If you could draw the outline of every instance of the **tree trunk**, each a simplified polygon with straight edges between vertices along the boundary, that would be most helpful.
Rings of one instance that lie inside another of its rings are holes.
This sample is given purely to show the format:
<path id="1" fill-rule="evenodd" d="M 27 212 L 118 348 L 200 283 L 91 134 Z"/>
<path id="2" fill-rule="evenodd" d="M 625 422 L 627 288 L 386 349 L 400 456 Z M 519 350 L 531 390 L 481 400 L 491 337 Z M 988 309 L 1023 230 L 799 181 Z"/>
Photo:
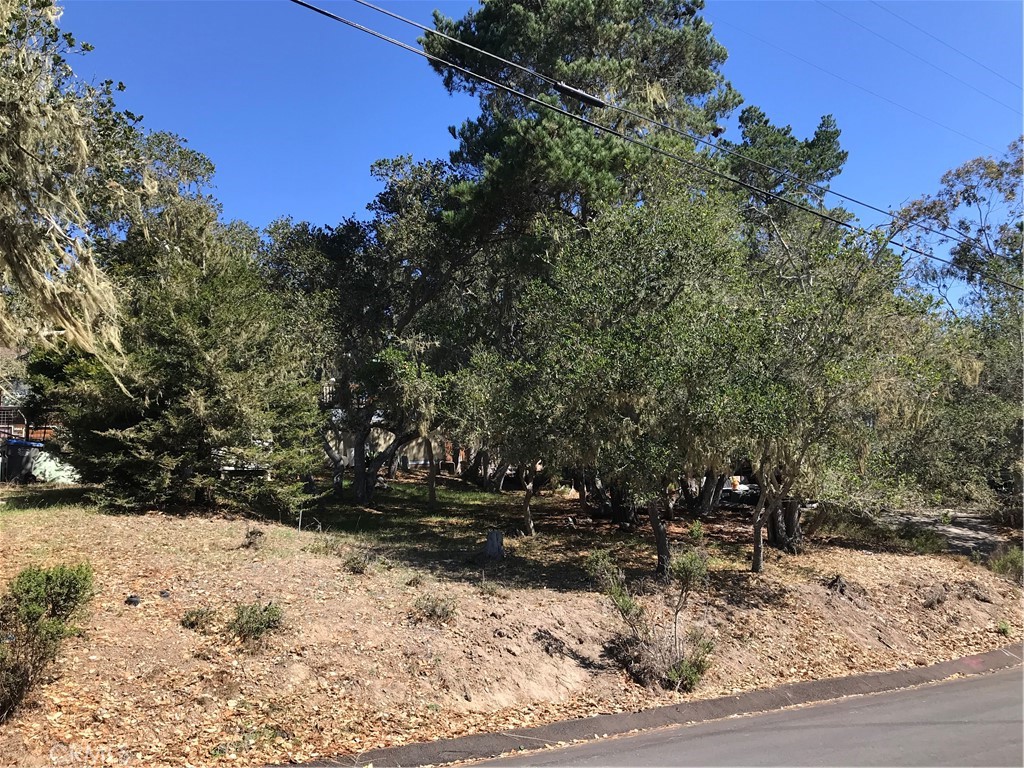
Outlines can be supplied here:
<path id="1" fill-rule="evenodd" d="M 574 474 L 580 505 L 580 510 L 583 515 L 588 515 L 591 511 L 590 502 L 588 498 L 588 488 L 587 475 L 585 469 L 580 469 Z"/>
<path id="2" fill-rule="evenodd" d="M 343 455 L 335 449 L 327 433 L 322 436 L 324 450 L 331 463 L 332 469 L 332 491 L 335 496 L 340 498 L 342 494 L 345 465 Z"/>
<path id="3" fill-rule="evenodd" d="M 683 499 L 687 508 L 692 508 L 695 501 L 695 497 L 691 485 L 691 478 L 688 476 L 683 478 L 681 484 L 681 490 Z"/>
<path id="4" fill-rule="evenodd" d="M 401 456 L 397 450 L 389 463 L 387 474 L 387 478 L 391 480 L 395 479 L 397 476 L 397 472 L 399 467 Z"/>
<path id="5" fill-rule="evenodd" d="M 354 474 L 353 487 L 356 503 L 363 505 L 369 505 L 372 501 L 373 495 L 376 488 L 377 474 L 382 467 L 390 462 L 397 452 L 418 436 L 418 432 L 408 432 L 401 435 L 397 435 L 390 445 L 368 464 L 366 460 L 366 441 L 371 433 L 366 429 L 356 436 L 356 443 L 354 447 Z"/>
<path id="6" fill-rule="evenodd" d="M 714 489 L 708 514 L 715 512 L 719 507 L 723 490 L 728 478 L 726 474 L 719 475 Z"/>
<path id="7" fill-rule="evenodd" d="M 712 469 L 707 469 L 701 489 L 696 501 L 696 509 L 698 515 L 704 515 L 710 512 L 711 503 L 714 492 L 716 477 Z"/>
<path id="8" fill-rule="evenodd" d="M 656 499 L 648 502 L 648 513 L 654 535 L 657 554 L 657 566 L 656 573 L 659 578 L 667 576 L 671 555 L 670 547 L 666 529 L 661 513 L 661 502 Z"/>
<path id="9" fill-rule="evenodd" d="M 768 531 L 768 545 L 773 548 L 782 550 L 786 548 L 785 531 L 780 500 L 773 499 L 769 504 L 767 519 Z"/>
<path id="10" fill-rule="evenodd" d="M 787 499 L 783 508 L 783 515 L 784 531 L 786 543 L 786 549 L 792 554 L 799 554 L 801 547 L 803 534 L 802 533 L 800 523 L 800 503 L 798 499 Z"/>
<path id="11" fill-rule="evenodd" d="M 352 486 L 355 503 L 362 505 L 369 504 L 372 498 L 376 477 L 369 480 L 366 463 L 366 440 L 369 435 L 369 430 L 356 434 L 353 449 L 353 479 Z"/>
<path id="12" fill-rule="evenodd" d="M 758 520 L 756 517 L 753 528 L 753 543 L 752 572 L 759 573 L 763 571 L 763 520 Z"/>
<path id="13" fill-rule="evenodd" d="M 485 486 L 485 490 L 501 493 L 510 464 L 508 463 L 498 464 L 493 473 L 488 478 Z"/>
<path id="14" fill-rule="evenodd" d="M 435 460 L 432 441 L 428 434 L 425 440 L 425 450 L 428 463 L 428 506 L 431 510 L 436 507 L 436 501 L 437 463 Z"/>
<path id="15" fill-rule="evenodd" d="M 477 450 L 474 455 L 472 461 L 468 461 L 459 476 L 464 480 L 470 481 L 479 484 L 479 479 L 481 472 L 481 467 L 485 452 L 482 450 Z"/>
<path id="16" fill-rule="evenodd" d="M 609 487 L 611 503 L 612 522 L 621 526 L 630 526 L 636 524 L 636 514 L 635 505 L 629 501 L 629 496 L 628 489 L 624 484 L 619 481 L 615 481 Z"/>
<path id="17" fill-rule="evenodd" d="M 452 447 L 452 452 L 453 474 L 457 476 L 461 474 L 461 460 L 462 448 L 460 444 L 453 442 Z"/>
<path id="18" fill-rule="evenodd" d="M 533 536 L 535 532 L 530 503 L 534 494 L 534 486 L 536 475 L 536 462 L 532 462 L 523 475 L 523 485 L 525 492 L 523 506 L 523 520 L 524 532 L 526 536 Z"/>

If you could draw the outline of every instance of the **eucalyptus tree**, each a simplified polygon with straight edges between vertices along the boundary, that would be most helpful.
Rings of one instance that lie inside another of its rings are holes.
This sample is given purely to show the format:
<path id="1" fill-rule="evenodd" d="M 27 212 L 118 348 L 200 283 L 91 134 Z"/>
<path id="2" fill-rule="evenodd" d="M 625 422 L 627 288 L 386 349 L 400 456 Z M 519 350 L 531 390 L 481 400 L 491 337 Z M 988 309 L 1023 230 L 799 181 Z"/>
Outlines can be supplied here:
<path id="1" fill-rule="evenodd" d="M 922 249 L 937 252 L 949 263 L 918 261 L 914 274 L 925 289 L 945 300 L 942 338 L 928 347 L 933 364 L 947 373 L 934 386 L 928 406 L 907 429 L 913 436 L 911 453 L 904 452 L 902 462 L 935 492 L 982 501 L 995 492 L 999 498 L 1018 507 L 1024 486 L 1021 457 L 1024 422 L 1021 416 L 1024 315 L 1024 257 L 1024 198 L 1022 194 L 1022 139 L 1015 140 L 1001 157 L 979 157 L 943 175 L 938 190 L 906 205 L 900 212 L 893 231 Z"/>

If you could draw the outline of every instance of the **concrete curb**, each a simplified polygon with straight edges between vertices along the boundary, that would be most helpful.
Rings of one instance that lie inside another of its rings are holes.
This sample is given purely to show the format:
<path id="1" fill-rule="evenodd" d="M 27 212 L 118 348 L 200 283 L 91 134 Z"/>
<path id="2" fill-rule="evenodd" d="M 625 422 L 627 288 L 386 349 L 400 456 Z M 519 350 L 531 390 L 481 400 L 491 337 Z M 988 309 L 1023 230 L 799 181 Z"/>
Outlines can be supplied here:
<path id="1" fill-rule="evenodd" d="M 518 749 L 538 749 L 550 744 L 590 739 L 599 734 L 611 736 L 672 725 L 692 723 L 775 710 L 791 706 L 826 701 L 848 696 L 886 692 L 943 680 L 958 675 L 975 675 L 1018 666 L 1024 657 L 1024 647 L 1015 645 L 925 667 L 789 684 L 772 689 L 751 691 L 734 696 L 689 702 L 630 713 L 609 714 L 557 722 L 548 725 L 371 750 L 365 753 L 306 763 L 309 768 L 335 766 L 364 766 L 372 763 L 377 768 L 409 768 L 459 761 L 480 760 Z"/>

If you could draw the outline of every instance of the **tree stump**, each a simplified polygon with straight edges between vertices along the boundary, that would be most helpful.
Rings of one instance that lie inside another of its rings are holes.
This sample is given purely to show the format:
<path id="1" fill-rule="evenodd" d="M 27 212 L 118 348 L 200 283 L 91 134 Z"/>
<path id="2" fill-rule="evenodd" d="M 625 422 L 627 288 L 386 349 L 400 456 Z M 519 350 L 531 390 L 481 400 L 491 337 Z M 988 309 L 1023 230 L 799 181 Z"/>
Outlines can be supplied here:
<path id="1" fill-rule="evenodd" d="M 499 530 L 494 529 L 487 532 L 487 540 L 485 545 L 484 554 L 487 558 L 494 559 L 503 559 L 505 554 L 503 540 L 503 533 Z"/>

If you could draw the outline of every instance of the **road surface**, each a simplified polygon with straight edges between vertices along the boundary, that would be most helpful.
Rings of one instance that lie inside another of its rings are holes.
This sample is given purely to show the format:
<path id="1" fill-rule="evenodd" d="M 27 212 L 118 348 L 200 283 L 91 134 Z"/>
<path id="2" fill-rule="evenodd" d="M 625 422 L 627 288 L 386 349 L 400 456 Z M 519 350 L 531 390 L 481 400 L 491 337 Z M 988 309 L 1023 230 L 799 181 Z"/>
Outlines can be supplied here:
<path id="1" fill-rule="evenodd" d="M 598 740 L 581 745 L 482 762 L 475 765 L 498 766 L 1012 766 L 1024 767 L 1024 678 L 1020 667 L 990 674 L 927 685 L 913 689 L 845 699 L 788 710 L 687 726 L 677 726 L 637 735 Z"/>

